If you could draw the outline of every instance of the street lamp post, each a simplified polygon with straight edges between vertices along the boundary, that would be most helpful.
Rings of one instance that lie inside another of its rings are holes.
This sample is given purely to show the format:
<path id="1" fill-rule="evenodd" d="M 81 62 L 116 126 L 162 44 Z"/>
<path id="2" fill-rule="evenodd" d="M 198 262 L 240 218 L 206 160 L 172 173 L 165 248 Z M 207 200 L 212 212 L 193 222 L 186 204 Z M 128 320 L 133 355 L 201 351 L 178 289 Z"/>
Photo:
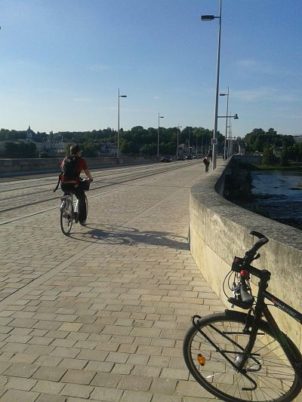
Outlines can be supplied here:
<path id="1" fill-rule="evenodd" d="M 219 89 L 220 67 L 220 60 L 221 38 L 221 32 L 222 10 L 222 0 L 219 0 L 219 16 L 209 15 L 202 15 L 201 18 L 202 21 L 209 21 L 213 20 L 217 18 L 219 19 L 218 44 L 217 51 L 217 59 L 216 82 L 216 87 L 215 104 L 214 123 L 214 127 L 212 141 L 212 169 L 214 170 L 216 167 L 216 147 L 217 137 L 218 115 L 218 109 Z"/>
<path id="2" fill-rule="evenodd" d="M 182 127 L 183 126 L 177 126 L 177 143 L 176 156 L 176 160 L 178 160 L 179 156 L 179 134 Z"/>
<path id="3" fill-rule="evenodd" d="M 116 155 L 118 159 L 119 157 L 119 145 L 120 129 L 120 98 L 125 98 L 128 96 L 126 95 L 122 95 L 120 94 L 120 90 L 118 87 L 118 124 L 117 141 L 117 150 Z"/>
<path id="4" fill-rule="evenodd" d="M 228 125 L 228 117 L 226 117 L 225 132 L 224 147 L 224 151 L 223 155 L 224 159 L 227 159 L 227 147 L 228 143 L 227 143 Z M 228 93 L 220 93 L 220 96 L 226 96 L 227 98 L 226 112 L 226 116 L 228 116 L 229 100 L 229 86 L 227 92 Z"/>
<path id="5" fill-rule="evenodd" d="M 163 119 L 164 117 L 165 116 L 161 116 L 159 112 L 158 115 L 158 129 L 157 144 L 157 160 L 159 160 L 159 145 L 160 129 L 160 119 Z"/>
<path id="6" fill-rule="evenodd" d="M 226 114 L 226 116 L 216 116 L 219 118 L 225 118 L 226 120 L 226 129 L 225 127 L 226 132 L 224 146 L 224 159 L 227 159 L 228 155 L 226 144 L 227 136 L 227 132 L 229 127 L 228 123 L 228 119 L 233 118 L 236 120 L 236 119 L 240 119 L 239 118 L 237 113 L 233 115 L 230 115 Z M 228 113 L 228 108 L 227 111 Z"/>

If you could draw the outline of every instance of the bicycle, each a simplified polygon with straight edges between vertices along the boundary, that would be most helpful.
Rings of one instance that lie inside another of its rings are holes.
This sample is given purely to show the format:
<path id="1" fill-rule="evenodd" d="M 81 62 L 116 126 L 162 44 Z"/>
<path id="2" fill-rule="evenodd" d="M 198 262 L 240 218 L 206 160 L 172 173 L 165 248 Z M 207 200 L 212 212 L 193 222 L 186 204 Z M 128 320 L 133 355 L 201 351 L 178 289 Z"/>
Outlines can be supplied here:
<path id="1" fill-rule="evenodd" d="M 78 200 L 72 192 L 67 192 L 61 197 L 60 212 L 60 225 L 63 235 L 69 235 L 73 226 L 73 222 L 78 223 L 79 204 Z M 81 183 L 82 188 L 86 191 L 89 191 L 90 181 L 88 180 L 83 180 Z M 88 200 L 85 193 L 86 216 L 88 216 Z"/>
<path id="2" fill-rule="evenodd" d="M 250 265 L 252 261 L 261 257 L 257 251 L 269 241 L 263 234 L 254 231 L 250 233 L 257 237 L 257 241 L 251 249 L 246 252 L 243 258 L 235 257 L 230 271 L 225 278 L 223 288 L 226 295 L 226 282 L 234 296 L 227 298 L 231 304 L 247 310 L 247 313 L 236 311 L 227 310 L 223 313 L 218 313 L 203 317 L 196 315 L 192 317 L 193 326 L 188 330 L 183 343 L 183 355 L 189 371 L 198 383 L 211 393 L 223 401 L 232 402 L 290 402 L 300 393 L 302 386 L 302 358 L 301 353 L 290 338 L 280 330 L 265 301 L 267 300 L 302 324 L 302 314 L 297 311 L 267 291 L 268 284 L 271 275 L 270 271 L 258 269 Z M 257 296 L 253 297 L 250 281 L 250 274 L 260 279 Z"/>

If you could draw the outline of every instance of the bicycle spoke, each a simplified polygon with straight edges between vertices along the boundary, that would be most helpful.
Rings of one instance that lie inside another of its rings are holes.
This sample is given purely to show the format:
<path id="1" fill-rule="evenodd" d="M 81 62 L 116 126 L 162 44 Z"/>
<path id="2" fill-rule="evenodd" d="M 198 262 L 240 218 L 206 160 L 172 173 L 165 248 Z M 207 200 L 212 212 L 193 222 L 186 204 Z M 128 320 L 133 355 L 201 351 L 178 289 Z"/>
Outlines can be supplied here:
<path id="1" fill-rule="evenodd" d="M 297 385 L 295 373 L 277 340 L 274 339 L 263 327 L 256 340 L 255 345 L 242 370 L 237 369 L 240 365 L 241 360 L 244 356 L 244 352 L 249 340 L 249 335 L 244 333 L 245 322 L 226 319 L 214 319 L 209 324 L 205 318 L 204 323 L 197 329 L 192 328 L 191 338 L 189 344 L 190 352 L 189 364 L 193 365 L 191 373 L 207 389 L 223 399 L 223 395 L 230 395 L 228 401 L 254 401 L 269 402 L 287 400 L 282 396 L 292 393 L 291 389 Z M 198 363 L 201 354 L 203 365 Z"/>

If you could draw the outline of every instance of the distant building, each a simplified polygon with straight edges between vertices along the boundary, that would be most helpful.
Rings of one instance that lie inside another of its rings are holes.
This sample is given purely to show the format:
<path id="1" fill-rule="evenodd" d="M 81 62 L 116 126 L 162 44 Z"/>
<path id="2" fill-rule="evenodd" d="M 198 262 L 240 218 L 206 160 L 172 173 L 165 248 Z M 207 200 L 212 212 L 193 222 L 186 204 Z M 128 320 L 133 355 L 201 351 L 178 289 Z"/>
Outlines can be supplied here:
<path id="1" fill-rule="evenodd" d="M 33 140 L 35 133 L 31 128 L 30 126 L 29 126 L 26 132 L 26 140 L 29 141 L 33 141 Z"/>
<path id="2" fill-rule="evenodd" d="M 26 141 L 31 142 L 33 142 L 36 146 L 39 156 L 45 156 L 52 157 L 61 156 L 65 154 L 65 144 L 62 137 L 58 141 L 54 142 L 52 138 L 52 135 L 49 135 L 47 141 L 45 142 L 41 142 L 35 141 L 37 134 L 32 130 L 30 125 L 26 131 Z"/>
<path id="3" fill-rule="evenodd" d="M 100 154 L 104 154 L 110 156 L 115 156 L 117 151 L 116 144 L 110 142 L 106 142 L 102 144 L 101 145 L 100 150 Z"/>

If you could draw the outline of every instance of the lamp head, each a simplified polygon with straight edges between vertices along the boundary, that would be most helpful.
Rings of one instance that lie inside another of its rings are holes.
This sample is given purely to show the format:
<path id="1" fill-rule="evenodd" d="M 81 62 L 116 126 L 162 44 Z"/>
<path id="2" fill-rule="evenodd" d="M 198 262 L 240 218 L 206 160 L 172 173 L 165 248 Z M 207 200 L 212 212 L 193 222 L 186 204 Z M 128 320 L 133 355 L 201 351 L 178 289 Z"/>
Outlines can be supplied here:
<path id="1" fill-rule="evenodd" d="M 216 18 L 214 15 L 202 15 L 201 18 L 202 21 L 211 21 Z"/>

